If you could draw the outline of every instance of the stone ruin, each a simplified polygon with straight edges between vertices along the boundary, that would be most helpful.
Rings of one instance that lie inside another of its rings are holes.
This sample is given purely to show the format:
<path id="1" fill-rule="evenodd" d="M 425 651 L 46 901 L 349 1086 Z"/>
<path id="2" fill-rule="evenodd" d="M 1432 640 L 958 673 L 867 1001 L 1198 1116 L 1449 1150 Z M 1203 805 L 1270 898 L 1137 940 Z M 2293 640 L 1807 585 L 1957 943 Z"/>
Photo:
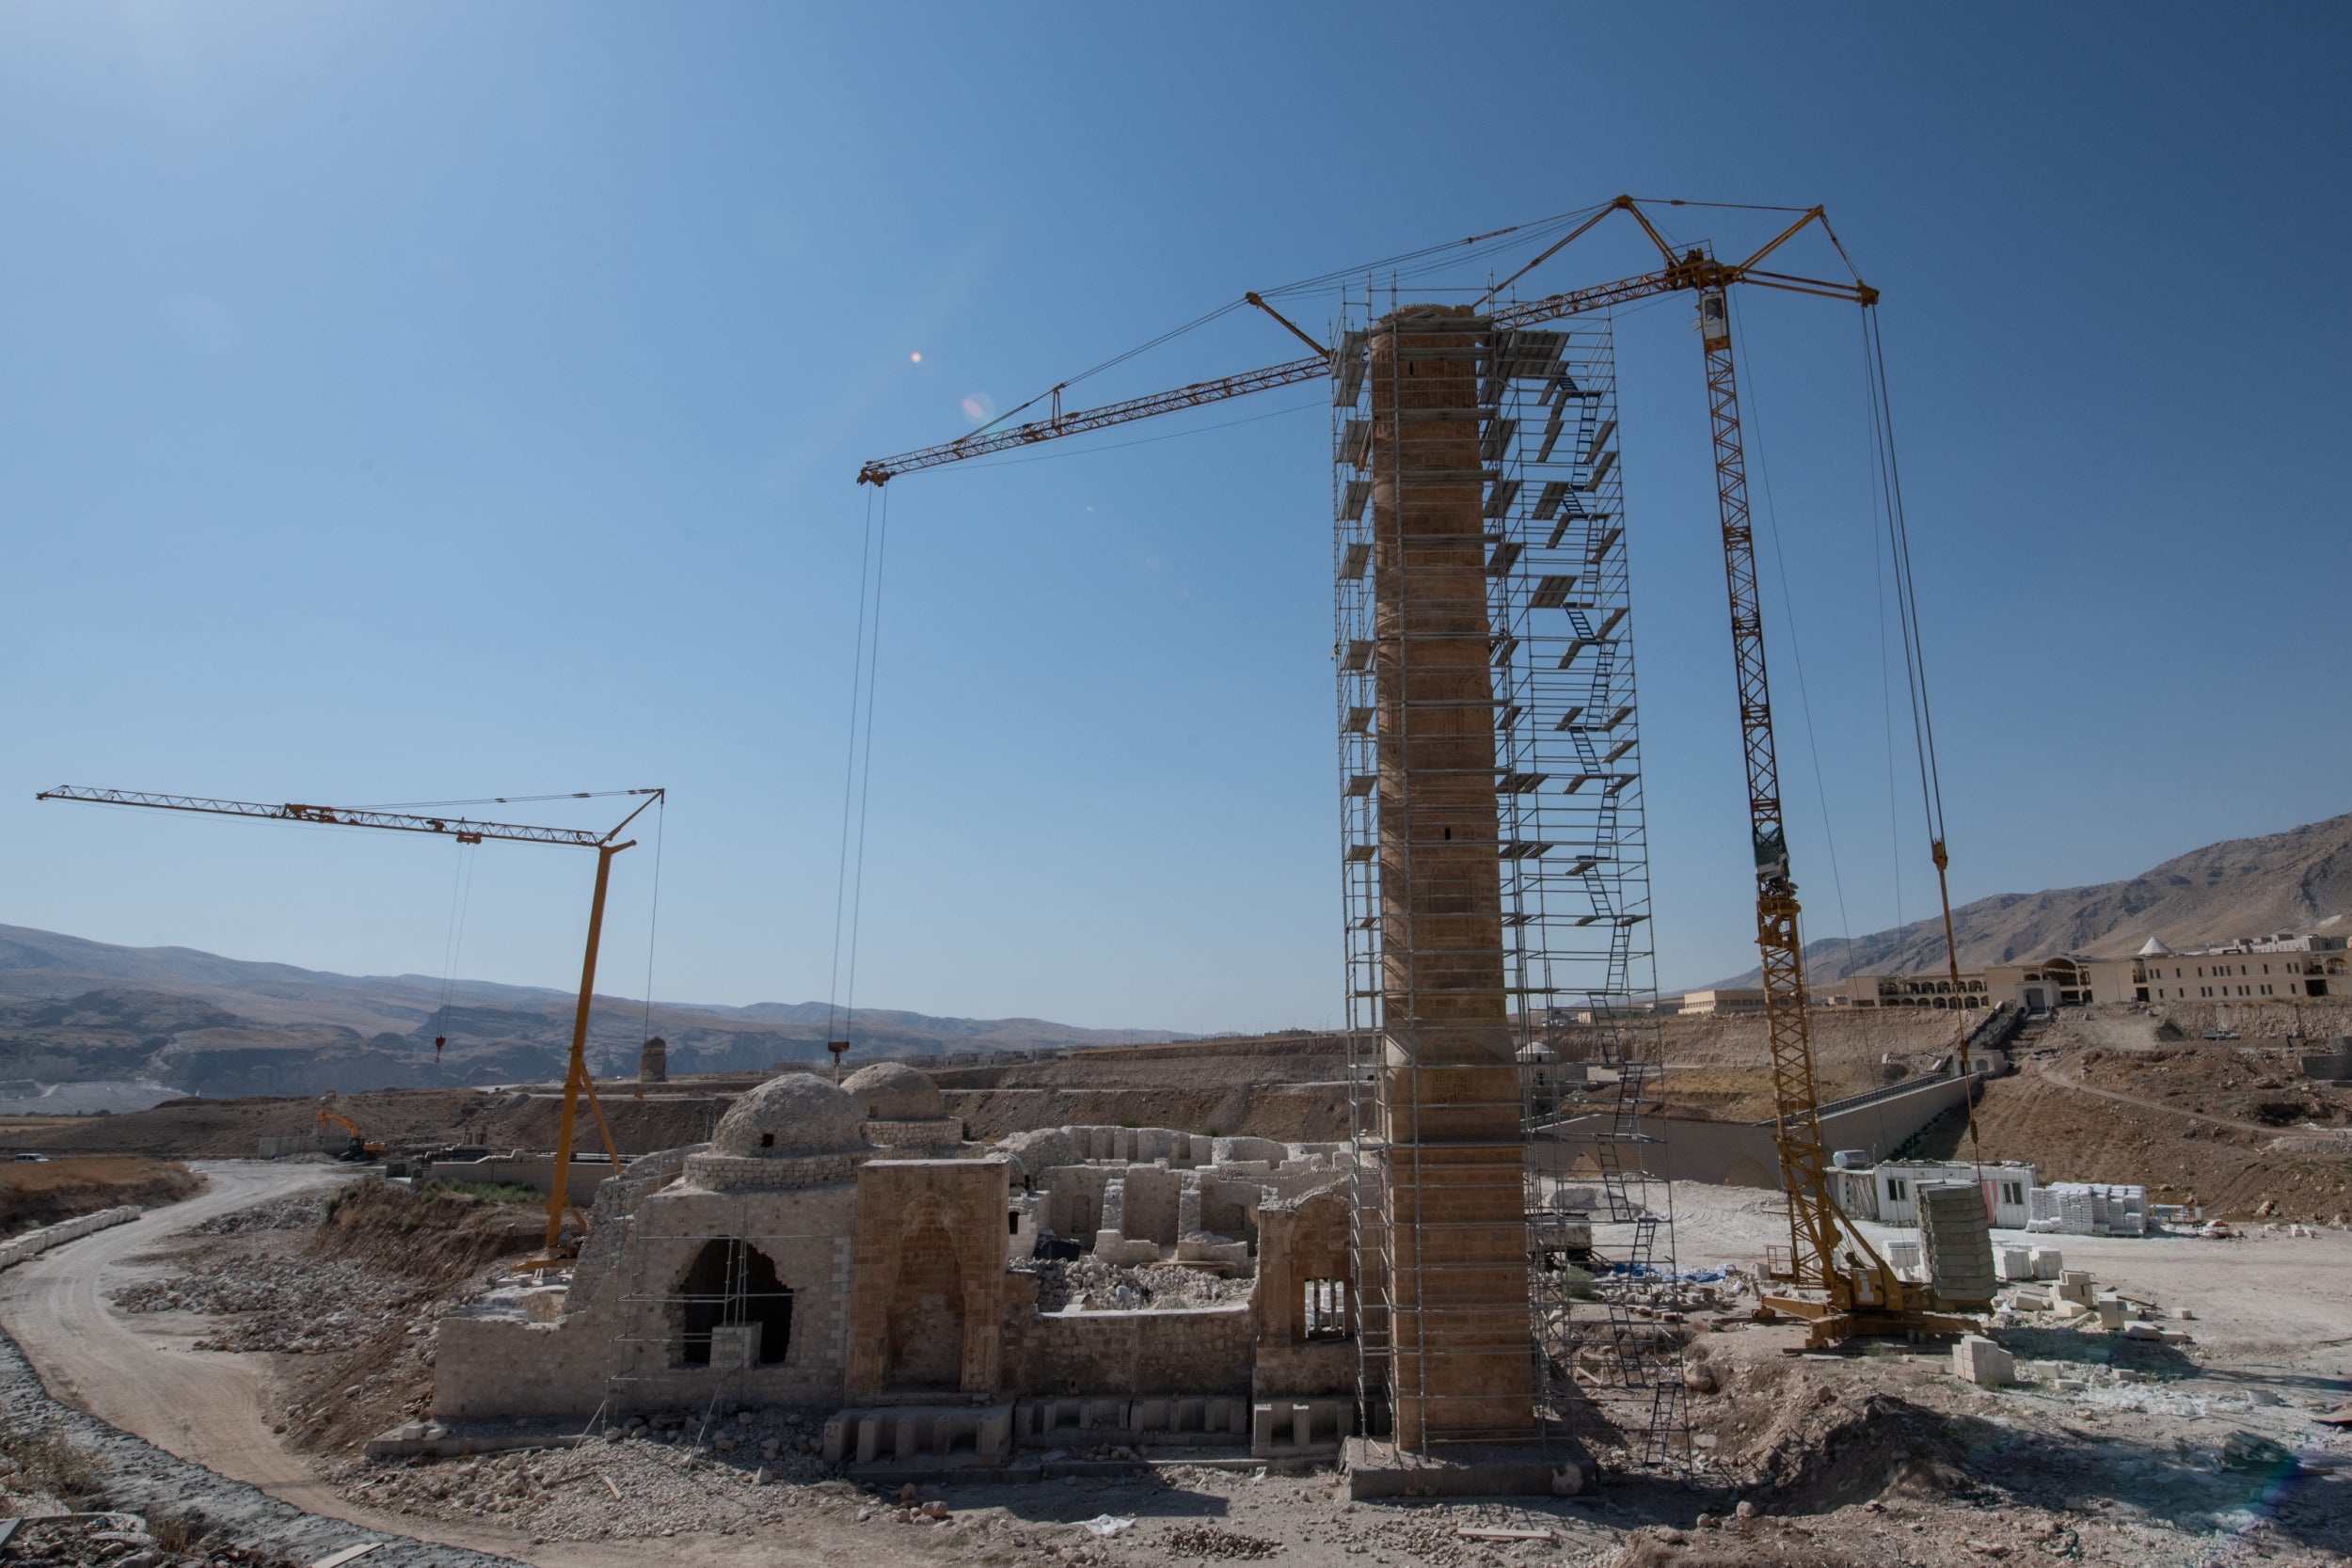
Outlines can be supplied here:
<path id="1" fill-rule="evenodd" d="M 580 1422 L 727 1402 L 828 1408 L 827 1457 L 874 1474 L 1007 1466 L 1020 1448 L 1232 1449 L 1264 1458 L 1329 1454 L 1356 1427 L 1358 1282 L 1349 1244 L 1350 1152 L 1345 1145 L 1300 1145 L 1146 1128 L 1067 1126 L 975 1144 L 928 1076 L 901 1063 L 877 1063 L 836 1085 L 808 1072 L 778 1075 L 740 1097 L 705 1144 L 640 1157 L 597 1188 L 587 1239 L 567 1281 L 495 1290 L 442 1323 L 436 1364 L 435 1418 L 448 1423 L 516 1418 Z M 1039 1291 L 1074 1266 L 1093 1288 Z"/>

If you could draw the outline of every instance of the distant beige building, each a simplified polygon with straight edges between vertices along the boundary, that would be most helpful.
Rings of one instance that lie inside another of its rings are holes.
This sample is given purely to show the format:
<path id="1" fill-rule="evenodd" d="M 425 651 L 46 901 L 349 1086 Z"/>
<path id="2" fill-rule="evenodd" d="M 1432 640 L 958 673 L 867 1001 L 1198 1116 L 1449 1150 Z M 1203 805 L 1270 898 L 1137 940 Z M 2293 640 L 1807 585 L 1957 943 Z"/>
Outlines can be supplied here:
<path id="1" fill-rule="evenodd" d="M 1682 1016 L 1725 1016 L 1761 1013 L 1765 1011 L 1765 992 L 1760 989 L 1711 989 L 1685 992 L 1680 1009 Z"/>
<path id="2" fill-rule="evenodd" d="M 2103 958 L 2070 953 L 1961 973 L 1957 987 L 1949 974 L 1855 974 L 1808 987 L 1809 1002 L 1819 1007 L 1980 1009 L 2010 1004 L 2030 1012 L 2105 1003 L 2280 999 L 2352 994 L 2352 955 L 2345 937 L 2280 932 L 2265 938 L 2242 938 L 2223 946 L 2177 953 L 2153 937 L 2130 957 Z M 1690 991 L 1682 1001 L 1682 1013 L 1700 1015 L 1762 1012 L 1761 990 Z"/>
<path id="3" fill-rule="evenodd" d="M 2337 989 L 2352 984 L 2352 958 L 2346 955 L 2346 938 L 2283 932 L 2265 939 L 2248 939 L 2221 947 L 2175 954 L 2153 938 L 2133 959 L 2135 1000 L 2147 1001 L 2322 997 L 2344 992 Z"/>
<path id="4" fill-rule="evenodd" d="M 2129 958 L 2098 958 L 2071 954 L 1988 969 L 1984 974 L 1992 998 L 2033 1011 L 2102 1003 L 2285 999 L 2343 994 L 2352 984 L 2352 962 L 2344 938 L 2282 932 L 2267 938 L 2247 938 L 2217 947 L 2177 953 L 2154 937 Z"/>
<path id="5" fill-rule="evenodd" d="M 2058 1006 L 2134 1000 L 2138 958 L 2098 959 L 2062 955 L 2034 961 L 1989 967 L 1985 973 L 1989 993 L 1996 1003 L 2010 1003 L 2028 1011 L 2048 1011 Z"/>
<path id="6" fill-rule="evenodd" d="M 1810 996 L 1815 1005 L 1830 1006 L 1952 1008 L 1970 1009 L 1990 1006 L 1986 976 L 1980 973 L 1962 972 L 1957 989 L 1949 974 L 1903 975 L 1857 974 L 1812 987 Z"/>

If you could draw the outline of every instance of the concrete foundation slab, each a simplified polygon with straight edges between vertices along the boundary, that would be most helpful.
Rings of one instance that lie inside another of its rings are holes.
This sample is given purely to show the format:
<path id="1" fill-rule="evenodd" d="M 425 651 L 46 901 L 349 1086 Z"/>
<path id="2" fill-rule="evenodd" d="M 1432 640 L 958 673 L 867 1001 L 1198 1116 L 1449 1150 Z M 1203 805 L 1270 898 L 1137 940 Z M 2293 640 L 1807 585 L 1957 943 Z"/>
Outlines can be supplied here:
<path id="1" fill-rule="evenodd" d="M 1530 1447 L 1467 1448 L 1448 1450 L 1443 1458 L 1399 1456 L 1391 1446 L 1354 1437 L 1342 1447 L 1342 1460 L 1346 1471 L 1353 1500 L 1524 1496 L 1573 1496 L 1582 1489 L 1583 1466 L 1566 1456 L 1548 1456 Z"/>
<path id="2" fill-rule="evenodd" d="M 1013 1405 L 898 1405 L 842 1411 L 826 1421 L 822 1452 L 828 1461 L 846 1465 L 854 1475 L 873 1466 L 923 1469 L 926 1473 L 1003 1465 L 1011 1455 Z"/>
<path id="3" fill-rule="evenodd" d="M 1023 1400 L 1015 1406 L 1014 1441 L 1025 1449 L 1067 1447 L 1220 1447 L 1248 1440 L 1252 1432 L 1250 1402 L 1236 1396 L 1063 1396 Z"/>
<path id="4" fill-rule="evenodd" d="M 1256 1402 L 1252 1407 L 1251 1453 L 1259 1458 L 1301 1457 L 1336 1454 L 1356 1425 L 1356 1406 L 1353 1398 L 1340 1396 L 1321 1398 L 1295 1398 Z"/>

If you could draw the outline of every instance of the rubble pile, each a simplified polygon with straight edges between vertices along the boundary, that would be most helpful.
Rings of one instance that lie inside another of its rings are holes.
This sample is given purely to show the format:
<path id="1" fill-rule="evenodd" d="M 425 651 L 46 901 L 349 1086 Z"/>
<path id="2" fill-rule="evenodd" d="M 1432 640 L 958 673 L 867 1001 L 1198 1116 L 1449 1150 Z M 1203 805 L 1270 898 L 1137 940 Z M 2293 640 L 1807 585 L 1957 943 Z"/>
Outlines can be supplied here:
<path id="1" fill-rule="evenodd" d="M 221 1213 L 189 1227 L 190 1235 L 225 1235 L 265 1230 L 315 1229 L 326 1222 L 330 1199 L 323 1192 L 289 1196 Z"/>
<path id="2" fill-rule="evenodd" d="M 854 1490 L 839 1483 L 820 1485 L 829 1471 L 821 1457 L 823 1418 L 820 1413 L 771 1408 L 740 1410 L 709 1419 L 679 1410 L 632 1418 L 577 1448 L 527 1449 L 491 1455 L 352 1462 L 334 1473 L 339 1487 L 351 1500 L 399 1512 L 452 1519 L 492 1517 L 545 1541 L 666 1535 L 678 1530 L 734 1529 L 789 1517 L 796 1508 L 823 1508 L 835 1492 L 854 1498 Z"/>
<path id="3" fill-rule="evenodd" d="M 1990 1322 L 1995 1329 L 2026 1325 L 2116 1334 L 2128 1338 L 2179 1345 L 2191 1342 L 2194 1337 L 2178 1323 L 2194 1316 L 2184 1308 L 2168 1315 L 2151 1299 L 2099 1289 L 2089 1271 L 2062 1269 L 2056 1255 L 2051 1255 L 2050 1275 L 2016 1280 L 1997 1293 Z"/>
<path id="4" fill-rule="evenodd" d="M 1248 1560 L 1273 1558 L 1282 1552 L 1282 1542 L 1206 1525 L 1178 1527 L 1163 1538 L 1167 1551 L 1173 1557 L 1204 1560 Z"/>
<path id="5" fill-rule="evenodd" d="M 1087 1310 L 1146 1310 L 1236 1305 L 1249 1301 L 1253 1282 L 1247 1278 L 1229 1278 L 1179 1265 L 1116 1265 L 1089 1253 L 1073 1259 L 1029 1259 L 1015 1265 L 1016 1269 L 1037 1276 L 1039 1311 Z"/>
<path id="6" fill-rule="evenodd" d="M 299 1563 L 265 1550 L 236 1544 L 223 1530 L 206 1528 L 200 1513 L 190 1518 L 150 1521 L 136 1514 L 108 1512 L 26 1515 L 7 1544 L 10 1564 L 62 1565 L 107 1564 L 109 1568 L 302 1568 Z"/>
<path id="7" fill-rule="evenodd" d="M 301 1354 L 344 1351 L 357 1347 L 415 1301 L 412 1288 L 352 1265 L 253 1254 L 230 1254 L 200 1260 L 187 1274 L 128 1285 L 112 1295 L 114 1307 L 126 1313 L 187 1312 L 237 1319 L 195 1343 L 197 1349 L 233 1352 L 269 1351 Z"/>

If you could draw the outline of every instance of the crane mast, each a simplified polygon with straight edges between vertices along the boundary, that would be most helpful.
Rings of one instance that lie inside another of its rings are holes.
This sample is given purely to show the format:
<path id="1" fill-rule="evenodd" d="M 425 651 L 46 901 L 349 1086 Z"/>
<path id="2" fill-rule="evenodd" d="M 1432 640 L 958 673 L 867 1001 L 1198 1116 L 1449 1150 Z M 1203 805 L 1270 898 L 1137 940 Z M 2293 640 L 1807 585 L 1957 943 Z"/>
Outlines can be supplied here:
<path id="1" fill-rule="evenodd" d="M 1847 1311 L 1856 1305 L 1848 1276 L 1836 1265 L 1841 1219 L 1829 1193 L 1804 981 L 1800 916 L 1780 799 L 1765 646 L 1744 464 L 1727 293 L 1720 281 L 1699 288 L 1698 313 L 1720 515 L 1756 879 L 1756 929 L 1776 1114 L 1775 1138 L 1791 1226 L 1788 1283 L 1826 1292 Z M 1872 1292 L 1882 1299 L 1899 1288 L 1882 1260 L 1856 1236 L 1872 1266 Z"/>

